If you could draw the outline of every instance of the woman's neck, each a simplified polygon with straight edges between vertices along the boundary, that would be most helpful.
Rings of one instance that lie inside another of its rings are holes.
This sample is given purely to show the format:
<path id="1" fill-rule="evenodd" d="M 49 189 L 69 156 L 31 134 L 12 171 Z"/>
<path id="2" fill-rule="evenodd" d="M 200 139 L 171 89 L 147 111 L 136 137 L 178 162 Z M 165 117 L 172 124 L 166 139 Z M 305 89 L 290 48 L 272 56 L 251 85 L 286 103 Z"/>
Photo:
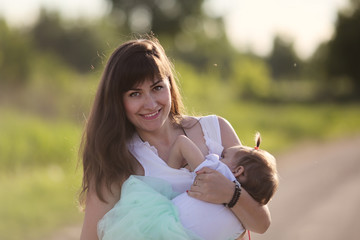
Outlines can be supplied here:
<path id="1" fill-rule="evenodd" d="M 166 163 L 170 152 L 170 150 L 178 135 L 180 135 L 183 133 L 181 129 L 181 128 L 176 125 L 169 122 L 168 126 L 164 126 L 160 129 L 156 131 L 148 132 L 143 131 L 139 132 L 139 130 L 137 133 L 143 142 L 147 142 L 152 146 L 156 148 L 159 156 L 161 158 L 162 158 Z"/>
<path id="2" fill-rule="evenodd" d="M 155 146 L 160 144 L 163 145 L 167 145 L 172 144 L 173 140 L 176 135 L 177 130 L 177 126 L 169 121 L 167 121 L 161 128 L 155 131 L 141 131 L 137 130 L 137 133 L 143 142 L 149 142 L 150 145 L 154 145 Z"/>

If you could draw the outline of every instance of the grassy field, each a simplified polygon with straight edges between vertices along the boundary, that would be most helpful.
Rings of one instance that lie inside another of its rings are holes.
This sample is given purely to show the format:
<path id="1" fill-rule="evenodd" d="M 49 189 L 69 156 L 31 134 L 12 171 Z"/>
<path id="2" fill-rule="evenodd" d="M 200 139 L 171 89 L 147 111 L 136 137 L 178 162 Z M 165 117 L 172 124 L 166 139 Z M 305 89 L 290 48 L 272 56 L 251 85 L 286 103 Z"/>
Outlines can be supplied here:
<path id="1" fill-rule="evenodd" d="M 263 139 L 262 147 L 276 153 L 277 152 L 283 151 L 300 142 L 309 140 L 324 141 L 346 136 L 355 135 L 360 133 L 360 109 L 358 104 L 348 105 L 322 104 L 303 105 L 297 104 L 273 105 L 251 103 L 247 103 L 242 105 L 228 105 L 221 110 L 218 114 L 224 116 L 231 122 L 239 136 L 245 145 L 253 145 L 254 133 L 257 131 L 261 132 Z"/>
<path id="2" fill-rule="evenodd" d="M 79 188 L 81 173 L 76 170 L 77 148 L 80 137 L 80 128 L 69 122 L 55 122 L 11 110 L 0 109 L 0 127 L 1 131 L 0 140 L 0 218 L 2 222 L 0 226 L 0 239 L 8 240 L 23 239 L 36 239 L 59 226 L 79 222 L 81 218 L 80 212 L 77 208 L 77 198 L 76 194 Z"/>

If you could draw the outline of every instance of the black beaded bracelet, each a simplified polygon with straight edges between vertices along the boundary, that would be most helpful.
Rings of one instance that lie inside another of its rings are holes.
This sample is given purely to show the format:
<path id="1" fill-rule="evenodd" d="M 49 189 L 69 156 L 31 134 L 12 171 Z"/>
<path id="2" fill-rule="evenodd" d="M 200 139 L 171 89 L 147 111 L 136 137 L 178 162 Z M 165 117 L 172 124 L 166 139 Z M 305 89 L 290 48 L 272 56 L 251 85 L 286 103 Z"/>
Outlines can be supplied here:
<path id="1" fill-rule="evenodd" d="M 232 181 L 235 183 L 235 188 L 233 196 L 230 202 L 228 203 L 224 203 L 223 205 L 229 208 L 230 208 L 234 207 L 237 202 L 238 201 L 241 194 L 241 186 L 239 182 L 235 180 L 236 181 Z"/>

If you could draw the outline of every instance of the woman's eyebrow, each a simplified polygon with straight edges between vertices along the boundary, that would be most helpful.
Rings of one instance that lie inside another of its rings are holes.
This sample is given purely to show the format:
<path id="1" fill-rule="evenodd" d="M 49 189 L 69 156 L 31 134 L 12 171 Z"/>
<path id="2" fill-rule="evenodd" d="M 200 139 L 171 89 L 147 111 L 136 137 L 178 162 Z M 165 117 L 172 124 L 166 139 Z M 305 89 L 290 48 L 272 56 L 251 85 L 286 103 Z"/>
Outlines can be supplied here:
<path id="1" fill-rule="evenodd" d="M 135 88 L 131 88 L 127 91 L 140 91 L 141 89 L 134 87 Z"/>
<path id="2" fill-rule="evenodd" d="M 154 87 L 156 85 L 161 82 L 163 82 L 163 80 L 159 80 L 155 82 L 151 85 L 150 86 L 150 87 Z M 142 89 L 135 87 L 131 88 L 127 91 L 139 91 Z"/>
<path id="3" fill-rule="evenodd" d="M 154 87 L 154 86 L 163 81 L 164 80 L 158 80 L 158 81 L 154 83 L 149 87 Z"/>

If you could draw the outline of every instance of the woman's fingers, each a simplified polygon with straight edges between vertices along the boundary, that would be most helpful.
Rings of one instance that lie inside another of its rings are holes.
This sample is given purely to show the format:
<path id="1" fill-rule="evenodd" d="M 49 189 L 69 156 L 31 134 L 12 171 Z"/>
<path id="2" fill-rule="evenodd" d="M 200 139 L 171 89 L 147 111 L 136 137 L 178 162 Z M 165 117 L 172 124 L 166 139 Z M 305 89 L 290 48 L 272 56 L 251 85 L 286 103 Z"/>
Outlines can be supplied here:
<path id="1" fill-rule="evenodd" d="M 197 175 L 204 174 L 208 174 L 214 172 L 212 171 L 216 171 L 212 169 L 207 167 L 205 167 L 196 172 Z"/>
<path id="2" fill-rule="evenodd" d="M 197 175 L 194 180 L 193 185 L 194 186 L 199 186 L 202 182 L 206 182 L 209 174 L 215 173 L 214 172 L 215 170 L 205 167 L 200 170 L 196 172 Z"/>
<path id="3" fill-rule="evenodd" d="M 206 167 L 205 167 L 196 172 L 197 174 L 191 187 L 188 192 L 189 196 L 205 201 L 212 203 L 222 203 L 230 201 L 233 194 L 234 188 L 234 183 L 228 179 L 223 175 L 217 171 Z"/>
<path id="4" fill-rule="evenodd" d="M 189 196 L 197 199 L 201 199 L 202 193 L 196 191 L 190 190 L 188 190 L 187 193 Z"/>

